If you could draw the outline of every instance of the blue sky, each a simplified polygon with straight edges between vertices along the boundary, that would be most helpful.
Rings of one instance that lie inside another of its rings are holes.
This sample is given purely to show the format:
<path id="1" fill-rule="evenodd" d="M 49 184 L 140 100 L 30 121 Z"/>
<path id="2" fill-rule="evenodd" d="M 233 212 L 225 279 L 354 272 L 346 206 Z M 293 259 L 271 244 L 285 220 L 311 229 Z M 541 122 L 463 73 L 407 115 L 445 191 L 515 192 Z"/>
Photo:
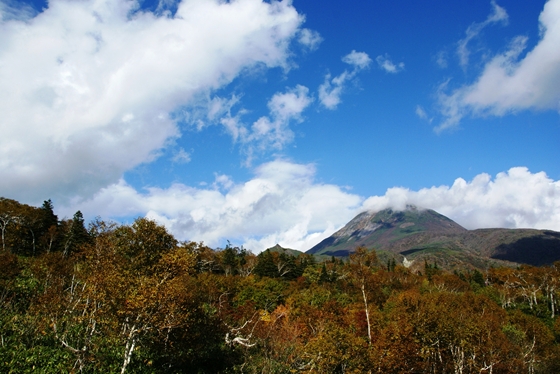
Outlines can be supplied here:
<path id="1" fill-rule="evenodd" d="M 305 251 L 366 209 L 401 208 L 408 204 L 434 209 L 470 229 L 485 227 L 526 227 L 560 230 L 560 1 L 357 1 L 286 2 L 189 0 L 140 2 L 119 0 L 28 2 L 0 1 L 0 91 L 1 167 L 0 195 L 36 205 L 51 197 L 60 216 L 70 216 L 79 208 L 87 218 L 100 217 L 125 222 L 144 215 L 165 224 L 177 237 L 222 247 L 227 239 L 257 252 L 276 243 Z"/>

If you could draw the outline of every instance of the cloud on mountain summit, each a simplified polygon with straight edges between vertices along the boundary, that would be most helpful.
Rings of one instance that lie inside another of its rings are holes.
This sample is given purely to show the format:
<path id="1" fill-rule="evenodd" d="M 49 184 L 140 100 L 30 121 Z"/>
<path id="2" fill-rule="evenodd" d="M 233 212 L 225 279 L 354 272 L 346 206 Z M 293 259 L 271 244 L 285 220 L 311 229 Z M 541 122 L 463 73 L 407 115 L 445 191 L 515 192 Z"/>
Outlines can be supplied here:
<path id="1" fill-rule="evenodd" d="M 514 167 L 507 171 L 497 174 L 494 180 L 489 174 L 483 173 L 474 177 L 472 181 L 467 181 L 462 178 L 457 178 L 451 186 L 442 186 L 427 188 L 415 191 L 400 187 L 389 188 L 384 196 L 373 196 L 364 201 L 363 207 L 369 210 L 381 210 L 386 208 L 403 209 L 408 204 L 435 210 L 447 216 L 468 229 L 501 227 L 510 228 L 531 228 L 550 229 L 560 231 L 560 181 L 555 181 L 549 178 L 544 172 L 532 173 L 525 167 Z"/>

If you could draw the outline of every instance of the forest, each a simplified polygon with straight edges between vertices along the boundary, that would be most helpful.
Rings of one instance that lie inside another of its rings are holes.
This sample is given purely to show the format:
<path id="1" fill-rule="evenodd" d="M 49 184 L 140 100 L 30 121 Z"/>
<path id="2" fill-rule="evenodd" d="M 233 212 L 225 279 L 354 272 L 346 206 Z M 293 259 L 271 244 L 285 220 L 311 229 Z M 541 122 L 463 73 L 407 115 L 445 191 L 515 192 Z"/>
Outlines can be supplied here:
<path id="1" fill-rule="evenodd" d="M 257 255 L 242 247 L 209 248 L 202 243 L 178 241 L 164 226 L 142 217 L 127 225 L 96 219 L 86 224 L 79 210 L 72 218 L 59 220 L 49 199 L 39 208 L 0 197 L 0 372 L 9 373 L 550 373 L 560 372 L 560 263 L 544 267 L 523 266 L 447 272 L 434 263 L 425 263 L 422 271 L 413 272 L 394 261 L 381 262 L 374 249 L 359 247 L 349 257 L 320 260 L 313 257 L 267 250 Z"/>

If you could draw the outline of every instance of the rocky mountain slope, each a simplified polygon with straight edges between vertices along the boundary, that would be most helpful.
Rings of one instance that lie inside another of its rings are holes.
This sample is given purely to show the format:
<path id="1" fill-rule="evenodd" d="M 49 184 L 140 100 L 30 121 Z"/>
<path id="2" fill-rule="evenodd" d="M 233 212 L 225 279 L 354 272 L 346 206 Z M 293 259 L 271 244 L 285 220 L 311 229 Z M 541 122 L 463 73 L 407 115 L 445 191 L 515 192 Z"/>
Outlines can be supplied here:
<path id="1" fill-rule="evenodd" d="M 359 246 L 374 248 L 384 256 L 394 257 L 404 263 L 431 261 L 447 268 L 465 267 L 486 268 L 490 266 L 514 266 L 521 263 L 540 266 L 550 264 L 560 260 L 560 233 L 548 230 L 518 229 L 489 229 L 467 230 L 450 219 L 432 210 L 408 206 L 406 210 L 400 211 L 388 209 L 378 212 L 362 212 L 341 229 L 306 252 L 310 254 L 346 257 Z"/>

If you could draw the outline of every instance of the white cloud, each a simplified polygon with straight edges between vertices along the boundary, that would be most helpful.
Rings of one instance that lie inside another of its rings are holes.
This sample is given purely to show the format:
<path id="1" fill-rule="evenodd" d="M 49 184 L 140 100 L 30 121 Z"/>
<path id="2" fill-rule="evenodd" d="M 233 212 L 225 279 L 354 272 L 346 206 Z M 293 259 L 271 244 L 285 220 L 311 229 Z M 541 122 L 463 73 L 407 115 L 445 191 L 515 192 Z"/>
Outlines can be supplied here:
<path id="1" fill-rule="evenodd" d="M 276 93 L 271 99 L 268 104 L 272 117 L 284 122 L 292 119 L 301 120 L 301 114 L 304 110 L 312 101 L 309 95 L 309 91 L 307 87 L 298 85 L 294 89 L 290 89 L 285 93 Z"/>
<path id="2" fill-rule="evenodd" d="M 414 191 L 401 187 L 389 188 L 384 195 L 365 198 L 344 191 L 341 187 L 315 181 L 315 166 L 298 164 L 283 160 L 276 160 L 257 167 L 254 171 L 254 177 L 244 182 L 235 182 L 227 175 L 216 175 L 212 186 L 196 188 L 177 183 L 166 189 L 150 188 L 144 193 L 138 192 L 123 180 L 103 189 L 92 198 L 62 209 L 56 214 L 70 216 L 78 207 L 88 218 L 97 215 L 106 218 L 148 216 L 167 226 L 174 235 L 183 240 L 203 241 L 211 246 L 222 246 L 226 239 L 258 252 L 275 244 L 306 251 L 335 232 L 361 211 L 366 209 L 378 211 L 387 208 L 402 209 L 408 204 L 436 210 L 469 229 L 494 227 L 550 229 L 560 231 L 560 181 L 554 181 L 543 172 L 531 173 L 526 167 L 516 167 L 493 178 L 487 174 L 478 174 L 470 182 L 458 177 L 451 186 L 432 187 Z"/>
<path id="3" fill-rule="evenodd" d="M 425 110 L 421 105 L 417 105 L 415 109 L 415 112 L 417 116 L 421 119 L 429 122 L 430 123 L 432 122 L 433 118 L 430 118 Z"/>
<path id="4" fill-rule="evenodd" d="M 158 3 L 155 13 L 159 15 L 160 14 L 166 15 L 167 16 L 171 16 L 173 11 L 177 6 L 178 1 L 176 0 L 159 0 Z"/>
<path id="5" fill-rule="evenodd" d="M 389 56 L 387 54 L 383 56 L 377 56 L 376 61 L 381 69 L 385 70 L 385 72 L 390 73 L 396 73 L 400 72 L 405 69 L 404 68 L 405 66 L 403 62 L 398 63 L 396 64 L 391 61 Z"/>
<path id="6" fill-rule="evenodd" d="M 446 69 L 448 66 L 448 57 L 446 52 L 445 51 L 441 51 L 437 53 L 434 58 L 437 65 L 442 69 Z"/>
<path id="7" fill-rule="evenodd" d="M 345 71 L 340 75 L 331 80 L 331 75 L 327 74 L 325 77 L 324 83 L 320 85 L 318 90 L 319 98 L 320 102 L 325 108 L 333 110 L 339 105 L 341 101 L 340 97 L 342 93 L 343 85 L 347 79 L 348 74 L 349 73 Z"/>
<path id="8" fill-rule="evenodd" d="M 299 35 L 298 41 L 310 51 L 316 50 L 319 46 L 323 39 L 318 32 L 310 29 L 305 28 L 300 30 Z"/>
<path id="9" fill-rule="evenodd" d="M 427 119 L 427 114 L 421 105 L 417 105 L 415 111 L 416 115 L 420 118 L 423 119 Z"/>
<path id="10" fill-rule="evenodd" d="M 194 188 L 178 183 L 166 189 L 151 188 L 143 195 L 122 180 L 98 192 L 92 199 L 79 203 L 80 209 L 87 216 L 98 214 L 104 217 L 125 217 L 145 215 L 164 224 L 180 239 L 202 241 L 212 246 L 220 246 L 227 238 L 257 252 L 278 243 L 286 247 L 307 250 L 343 225 L 353 217 L 362 200 L 359 196 L 347 193 L 337 186 L 319 183 L 314 180 L 315 166 L 296 164 L 281 159 L 261 165 L 255 169 L 255 176 L 245 183 L 234 183 L 229 176 L 217 175 L 212 188 Z M 66 214 L 72 215 L 73 208 L 66 208 Z"/>
<path id="11" fill-rule="evenodd" d="M 513 228 L 529 228 L 548 229 L 560 231 L 560 181 L 555 181 L 549 178 L 544 172 L 532 173 L 525 167 L 515 167 L 504 173 L 499 173 L 493 180 L 489 174 L 478 174 L 472 181 L 468 182 L 461 178 L 456 179 L 452 186 L 443 186 L 427 188 L 415 191 L 400 187 L 389 188 L 385 195 L 369 197 L 363 204 L 364 208 L 375 211 L 391 207 L 397 209 L 402 209 L 408 204 L 413 204 L 421 207 L 433 209 L 447 216 L 469 229 L 498 227 Z"/>
<path id="12" fill-rule="evenodd" d="M 342 58 L 342 61 L 346 63 L 355 67 L 355 69 L 361 70 L 366 68 L 370 66 L 371 60 L 367 54 L 363 52 L 357 52 L 353 49 L 352 52 Z"/>
<path id="13" fill-rule="evenodd" d="M 490 115 L 501 116 L 513 112 L 530 109 L 545 110 L 549 109 L 560 110 L 560 46 L 560 0 L 550 0 L 545 5 L 544 9 L 539 18 L 542 33 L 542 37 L 538 44 L 522 58 L 519 58 L 526 47 L 527 37 L 520 36 L 513 39 L 507 51 L 492 58 L 486 65 L 482 73 L 473 85 L 467 85 L 455 90 L 449 94 L 445 93 L 446 85 L 442 86 L 439 92 L 439 103 L 441 107 L 441 111 L 445 119 L 437 129 L 438 131 L 457 125 L 464 116 L 471 115 Z"/>
<path id="14" fill-rule="evenodd" d="M 102 187 L 116 182 L 126 170 L 158 157 L 161 149 L 180 134 L 173 113 L 178 107 L 192 104 L 193 100 L 227 85 L 241 72 L 254 67 L 289 67 L 289 45 L 304 20 L 288 1 L 270 3 L 259 0 L 250 0 L 226 2 L 215 0 L 185 0 L 179 3 L 174 17 L 167 13 L 160 17 L 136 9 L 136 2 L 123 0 L 86 0 L 82 1 L 52 0 L 43 12 L 24 22 L 14 15 L 6 18 L 6 6 L 2 8 L 0 51 L 0 110 L 2 116 L 0 123 L 0 172 L 11 177 L 0 179 L 0 189 L 4 195 L 28 201 L 40 201 L 47 196 L 60 199 L 91 195 Z"/>
<path id="15" fill-rule="evenodd" d="M 485 27 L 494 23 L 500 23 L 507 25 L 509 17 L 505 9 L 496 4 L 494 0 L 491 1 L 492 8 L 492 12 L 485 21 L 478 23 L 474 23 L 466 29 L 466 37 L 458 42 L 457 53 L 460 65 L 464 68 L 468 65 L 470 53 L 468 46 L 469 42 L 478 36 Z"/>
<path id="16" fill-rule="evenodd" d="M 231 189 L 234 185 L 234 181 L 230 178 L 232 177 L 223 174 L 217 175 L 219 174 L 216 174 L 214 183 L 211 185 L 216 189 L 222 189 L 227 190 Z"/>
<path id="17" fill-rule="evenodd" d="M 172 156 L 172 161 L 176 163 L 182 163 L 180 164 L 189 163 L 191 160 L 191 155 L 182 148 L 181 148 Z"/>
<path id="18" fill-rule="evenodd" d="M 228 98 L 217 96 L 205 93 L 191 102 L 181 110 L 174 113 L 177 119 L 181 119 L 183 122 L 195 127 L 199 131 L 210 125 L 220 122 L 223 117 L 230 116 L 233 108 L 233 107 L 240 103 L 240 96 L 233 94 Z"/>
<path id="19" fill-rule="evenodd" d="M 338 76 L 331 78 L 331 74 L 326 74 L 324 82 L 320 86 L 318 90 L 319 100 L 322 105 L 326 108 L 332 110 L 336 109 L 336 108 L 341 101 L 340 97 L 347 82 L 355 78 L 358 72 L 369 67 L 371 60 L 367 54 L 363 52 L 356 52 L 354 49 L 352 52 L 342 58 L 342 61 L 354 67 L 351 71 L 346 70 Z"/>
<path id="20" fill-rule="evenodd" d="M 290 127 L 290 123 L 294 122 L 298 123 L 303 120 L 302 115 L 303 111 L 312 103 L 313 99 L 309 94 L 309 88 L 298 84 L 296 87 L 287 89 L 286 92 L 279 92 L 275 93 L 268 103 L 269 115 L 261 117 L 249 127 L 243 123 L 241 117 L 246 111 L 242 110 L 233 116 L 229 113 L 219 120 L 234 140 L 244 145 L 244 150 L 247 155 L 246 165 L 250 166 L 252 162 L 252 157 L 256 152 L 273 149 L 280 150 L 287 144 L 293 140 L 294 134 Z"/>

